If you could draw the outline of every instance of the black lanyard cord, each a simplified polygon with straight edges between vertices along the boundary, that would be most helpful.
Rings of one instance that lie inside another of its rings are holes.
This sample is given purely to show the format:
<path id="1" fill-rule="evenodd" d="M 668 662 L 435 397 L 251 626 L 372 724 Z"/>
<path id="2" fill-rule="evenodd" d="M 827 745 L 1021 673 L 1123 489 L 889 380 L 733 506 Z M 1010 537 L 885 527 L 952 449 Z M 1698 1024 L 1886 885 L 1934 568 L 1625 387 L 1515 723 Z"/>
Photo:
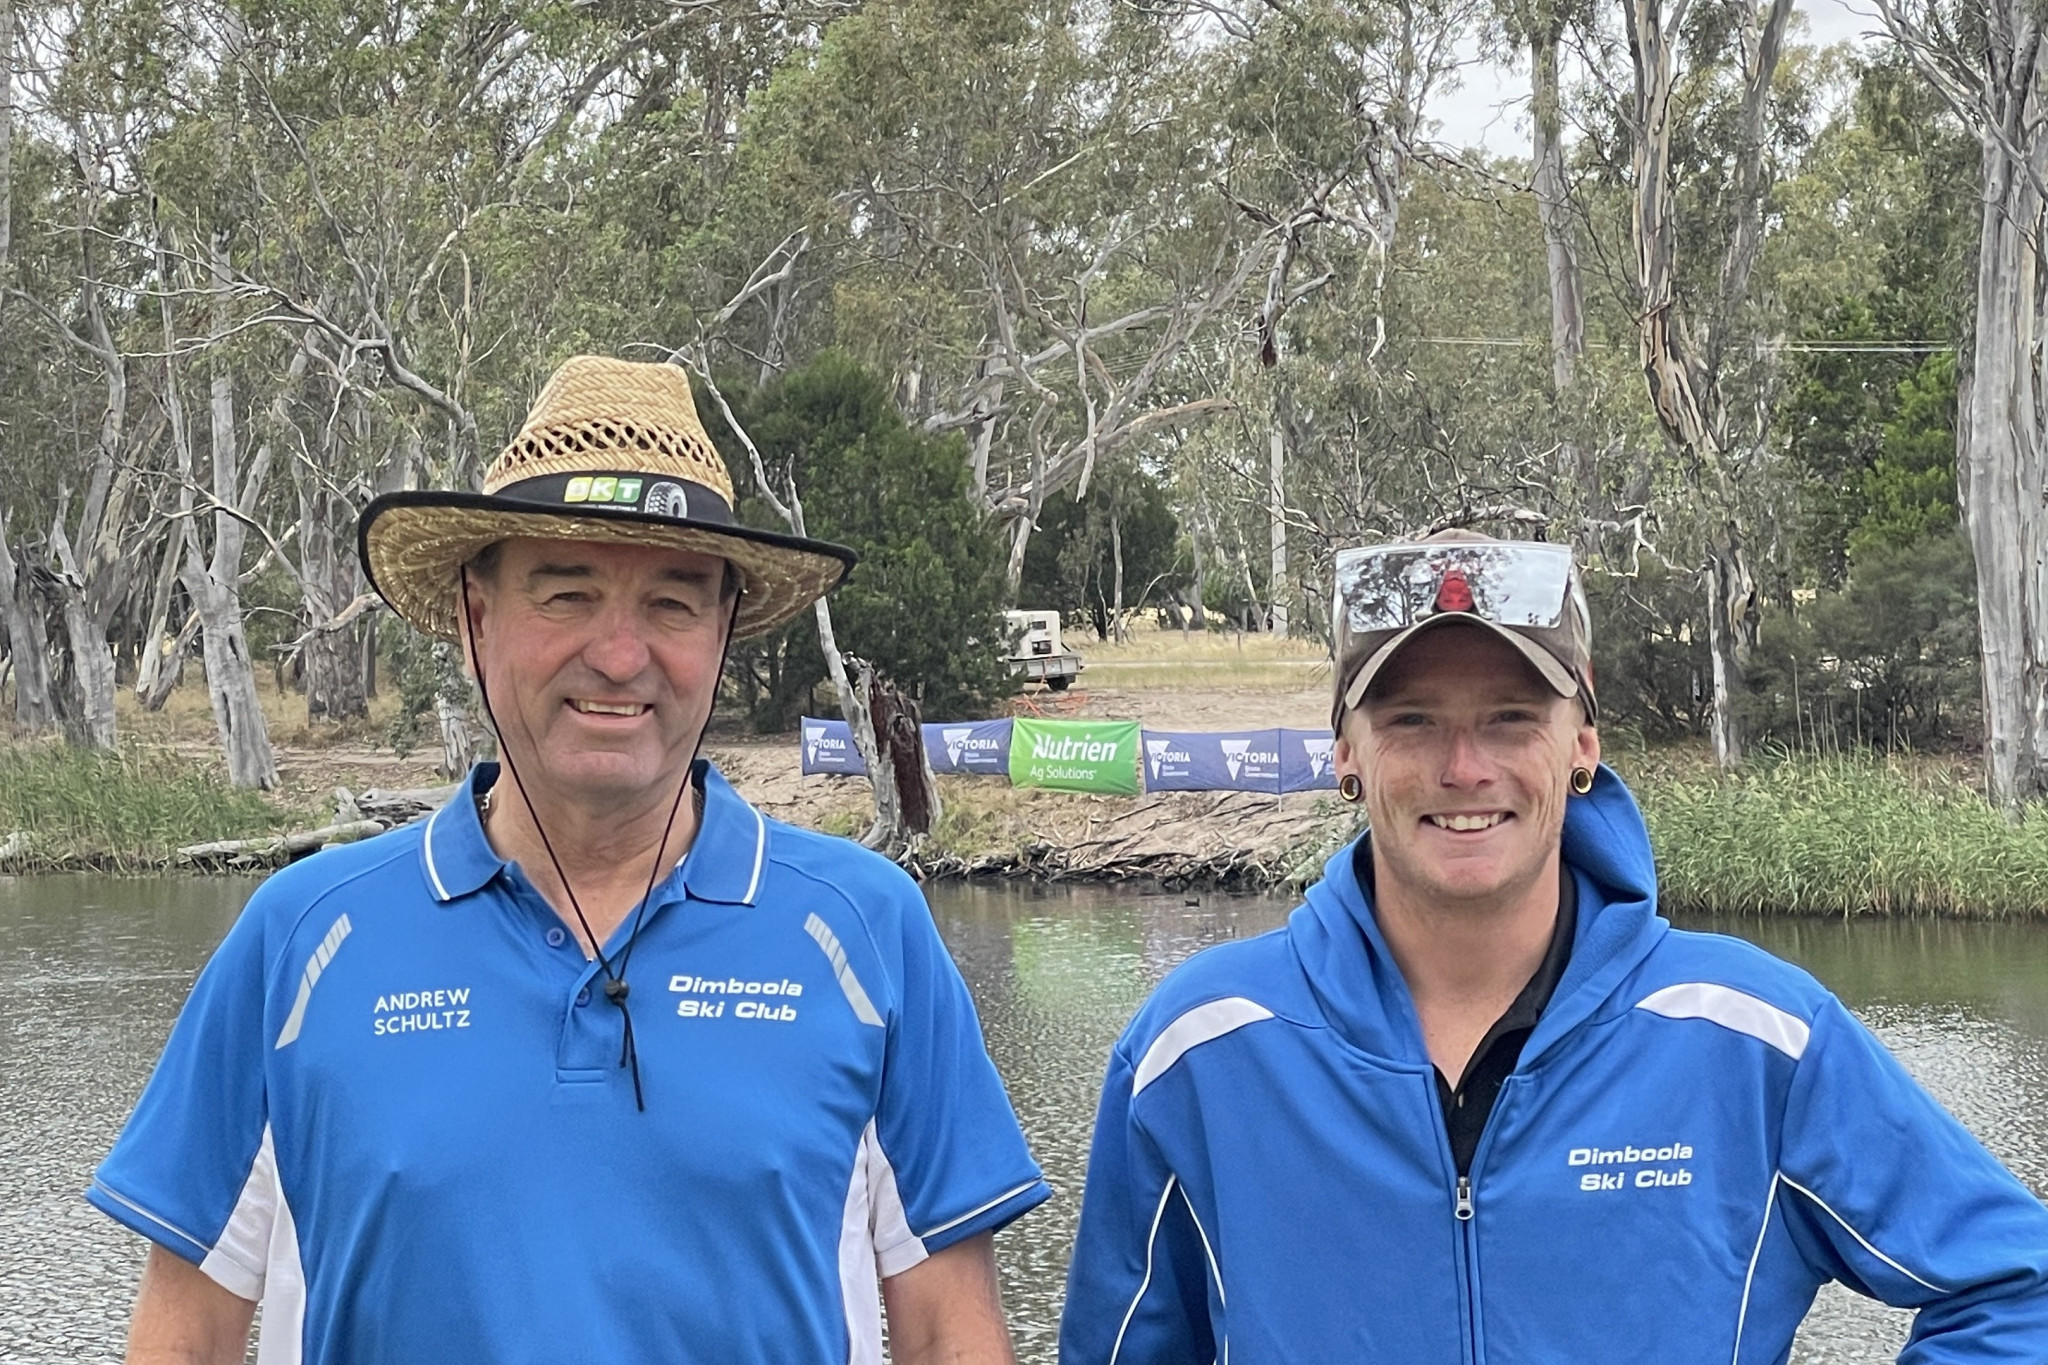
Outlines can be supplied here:
<path id="1" fill-rule="evenodd" d="M 666 846 L 683 798 L 693 785 L 691 778 L 704 738 L 701 730 L 656 849 L 648 883 L 633 914 L 631 931 L 614 959 L 606 955 L 587 918 L 520 777 L 491 704 L 471 624 L 469 579 L 466 565 L 459 570 L 466 643 L 483 710 L 499 740 L 499 754 L 518 789 L 598 965 L 606 980 L 603 988 L 606 998 L 619 1009 L 622 1020 L 622 1045 L 619 1067 L 630 1067 L 637 1111 L 645 1112 L 644 1095 L 629 1000 L 630 992 L 626 971 L 653 889 L 659 882 Z M 740 594 L 736 593 L 716 677 L 722 677 L 740 604 Z"/>

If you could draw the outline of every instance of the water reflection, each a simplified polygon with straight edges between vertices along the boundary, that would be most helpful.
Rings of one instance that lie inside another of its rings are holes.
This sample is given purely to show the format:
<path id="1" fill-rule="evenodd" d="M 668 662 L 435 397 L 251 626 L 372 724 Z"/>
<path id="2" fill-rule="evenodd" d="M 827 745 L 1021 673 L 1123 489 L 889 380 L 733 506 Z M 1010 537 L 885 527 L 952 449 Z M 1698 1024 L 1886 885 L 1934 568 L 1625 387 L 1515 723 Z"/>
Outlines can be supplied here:
<path id="1" fill-rule="evenodd" d="M 1057 1197 L 1000 1238 L 1004 1296 L 1023 1363 L 1054 1360 L 1057 1319 L 1101 1079 L 1109 1050 L 1135 1008 L 1172 966 L 1203 946 L 1264 931 L 1283 921 L 1287 905 L 1271 900 L 1123 891 L 946 885 L 930 894 L 940 927 L 976 999 L 990 1047 L 1037 1154 L 1055 1188 Z"/>
<path id="2" fill-rule="evenodd" d="M 77 1197 L 135 1099 L 195 974 L 255 884 L 249 880 L 54 878 L 0 880 L 0 1200 L 0 1361 L 55 1362 L 117 1359 L 142 1246 Z M 933 889 L 934 913 L 979 1003 L 989 1043 L 1058 1197 L 1000 1240 L 1005 1293 L 1026 1365 L 1051 1365 L 1064 1275 L 1105 1055 L 1131 1012 L 1169 968 L 1200 947 L 1277 927 L 1289 906 L 1280 900 L 1111 889 L 947 885 Z M 2048 926 L 1727 921 L 1694 925 L 1748 937 L 1810 968 L 1870 1022 L 1917 1076 L 2037 1191 L 2048 1191 Z M 1837 1289 L 1824 1292 L 1792 1355 L 1802 1365 L 1873 1365 L 1894 1359 L 1906 1333 L 1906 1318 Z"/>
<path id="3" fill-rule="evenodd" d="M 0 1360 L 29 1362 L 118 1360 L 143 1245 L 85 1204 L 79 1194 L 135 1101 L 197 971 L 256 884 L 253 879 L 126 879 L 70 876 L 0 879 L 0 1135 L 0 1330 Z"/>

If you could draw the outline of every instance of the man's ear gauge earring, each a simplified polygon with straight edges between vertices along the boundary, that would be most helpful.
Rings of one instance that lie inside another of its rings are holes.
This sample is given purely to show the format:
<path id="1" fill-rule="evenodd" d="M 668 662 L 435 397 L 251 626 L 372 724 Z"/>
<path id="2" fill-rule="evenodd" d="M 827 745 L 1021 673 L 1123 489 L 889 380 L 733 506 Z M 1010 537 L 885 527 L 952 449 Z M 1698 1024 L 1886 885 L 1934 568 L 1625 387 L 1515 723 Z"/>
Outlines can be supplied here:
<path id="1" fill-rule="evenodd" d="M 1338 793 L 1341 799 L 1348 803 L 1357 803 L 1362 798 L 1362 780 L 1355 774 L 1347 773 L 1342 776 L 1338 784 Z"/>
<path id="2" fill-rule="evenodd" d="M 1573 793 L 1582 796 L 1589 794 L 1593 787 L 1595 780 L 1593 770 L 1586 767 L 1573 767 L 1570 777 L 1570 786 Z"/>

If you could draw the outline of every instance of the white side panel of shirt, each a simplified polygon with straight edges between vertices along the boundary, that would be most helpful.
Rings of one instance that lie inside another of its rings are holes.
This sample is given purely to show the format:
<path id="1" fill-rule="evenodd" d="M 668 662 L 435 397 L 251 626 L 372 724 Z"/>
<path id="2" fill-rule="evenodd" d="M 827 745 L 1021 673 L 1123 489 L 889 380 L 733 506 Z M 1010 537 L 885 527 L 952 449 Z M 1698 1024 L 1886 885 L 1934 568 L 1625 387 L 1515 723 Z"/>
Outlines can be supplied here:
<path id="1" fill-rule="evenodd" d="M 850 1177 L 839 1242 L 839 1263 L 843 1306 L 849 1334 L 849 1365 L 879 1365 L 884 1360 L 879 1279 L 921 1262 L 927 1254 L 906 1223 L 892 1168 L 880 1148 L 875 1124 L 871 1121 L 863 1133 Z"/>
<path id="2" fill-rule="evenodd" d="M 202 1271 L 228 1291 L 263 1304 L 263 1324 L 260 1335 L 258 1365 L 298 1365 L 302 1358 L 305 1283 L 294 1219 L 277 1174 L 272 1129 L 266 1124 L 247 1179 L 221 1235 L 201 1264 Z"/>

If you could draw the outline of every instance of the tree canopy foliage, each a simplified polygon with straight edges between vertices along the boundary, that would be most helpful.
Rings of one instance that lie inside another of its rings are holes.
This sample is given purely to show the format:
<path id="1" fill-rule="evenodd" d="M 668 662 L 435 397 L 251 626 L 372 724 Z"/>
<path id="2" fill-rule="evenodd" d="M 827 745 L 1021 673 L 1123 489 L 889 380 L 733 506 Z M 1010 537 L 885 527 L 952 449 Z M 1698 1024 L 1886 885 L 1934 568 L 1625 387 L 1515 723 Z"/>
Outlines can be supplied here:
<path id="1" fill-rule="evenodd" d="M 840 642 L 951 715 L 994 705 L 1000 606 L 1055 604 L 1114 634 L 1132 609 L 1204 605 L 1325 639 L 1330 554 L 1339 545 L 1457 525 L 1572 542 L 1593 568 L 1610 716 L 1647 732 L 1854 736 L 1914 742 L 1973 734 L 1972 570 L 1957 493 L 1958 395 L 1970 374 L 1982 129 L 1910 42 L 1816 49 L 1781 5 L 1523 0 L 1165 0 L 822 0 L 575 4 L 0 0 L 0 606 L 19 725 L 110 743 L 114 679 L 158 697 L 198 649 L 224 736 L 254 755 L 246 674 L 275 662 L 299 682 L 314 718 L 360 714 L 375 677 L 375 609 L 352 557 L 354 513 L 380 490 L 470 484 L 563 356 L 592 350 L 688 366 L 714 423 L 737 418 L 720 440 L 764 525 L 793 485 L 813 532 L 856 545 L 865 562 L 835 602 Z M 1528 154 L 1443 145 L 1436 119 L 1475 43 L 1538 76 Z M 741 656 L 740 686 L 759 724 L 785 724 L 825 674 L 815 628 L 803 623 Z M 455 707 L 446 657 L 399 648 L 409 698 Z"/>

